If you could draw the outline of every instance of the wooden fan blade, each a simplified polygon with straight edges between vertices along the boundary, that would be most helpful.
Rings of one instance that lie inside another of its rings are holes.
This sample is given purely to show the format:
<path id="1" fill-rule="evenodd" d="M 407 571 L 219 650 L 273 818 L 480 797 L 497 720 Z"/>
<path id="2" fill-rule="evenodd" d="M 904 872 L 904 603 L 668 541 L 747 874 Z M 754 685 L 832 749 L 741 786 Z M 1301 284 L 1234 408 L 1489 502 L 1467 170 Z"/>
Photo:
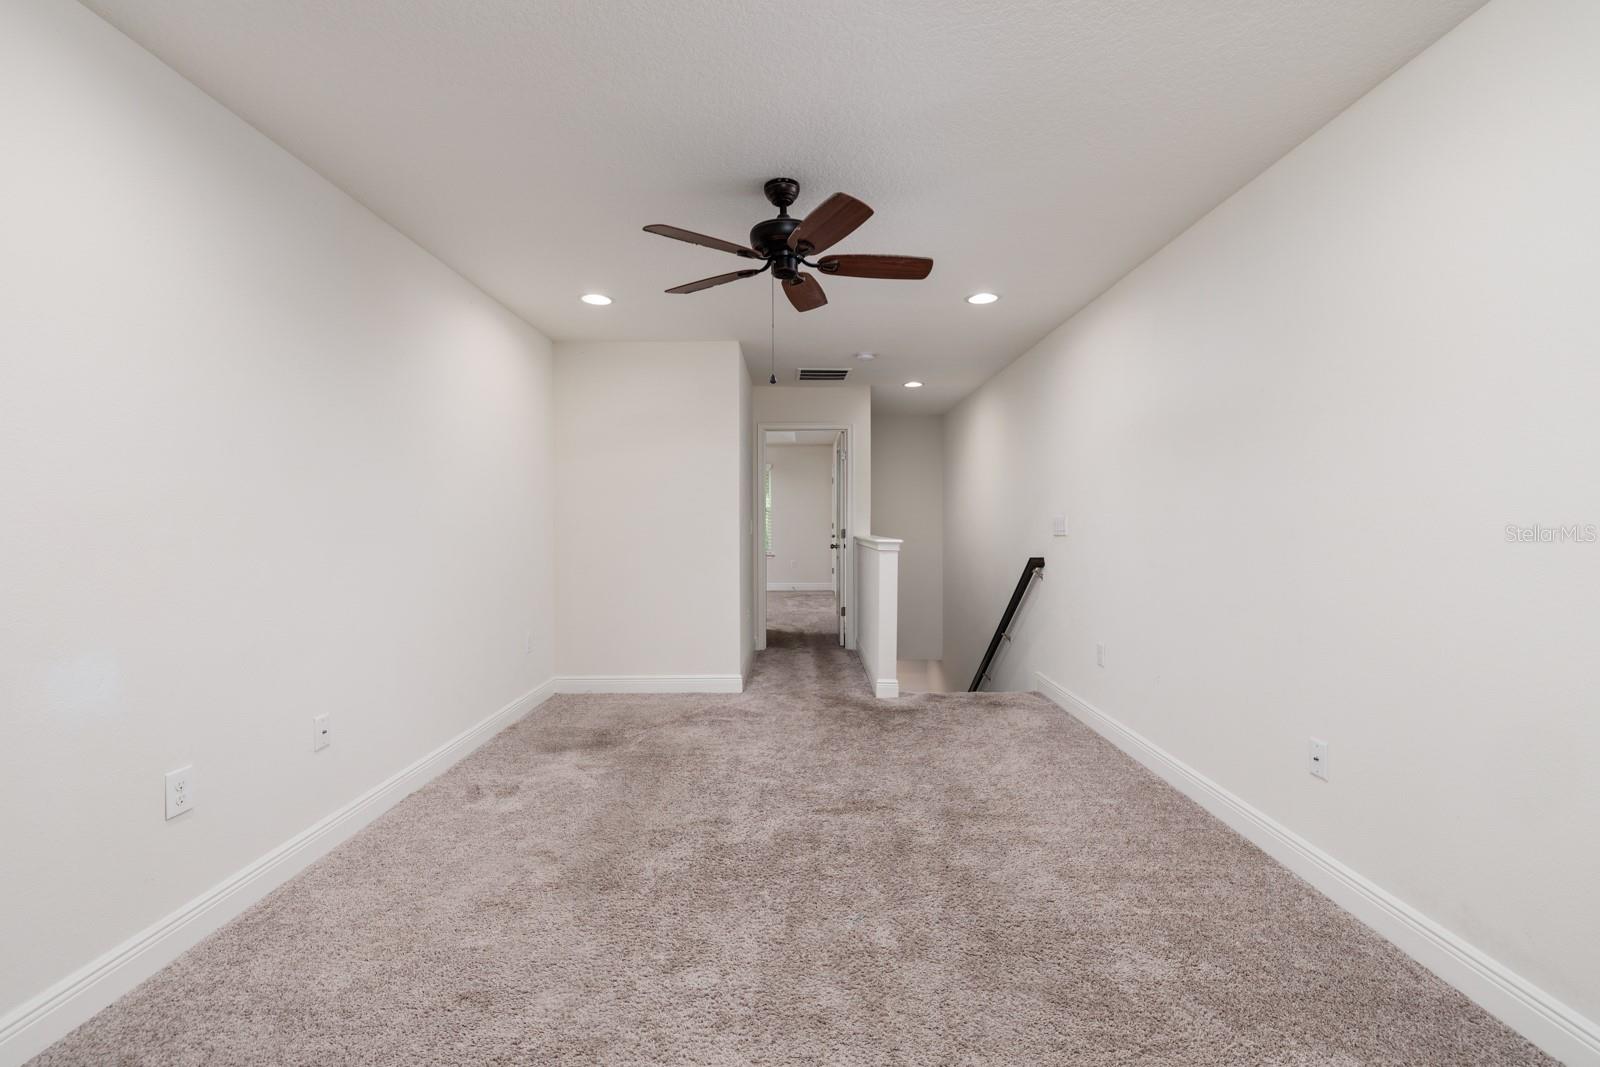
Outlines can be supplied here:
<path id="1" fill-rule="evenodd" d="M 795 309 L 801 313 L 826 305 L 827 301 L 824 291 L 812 274 L 801 271 L 797 279 L 784 281 L 784 292 Z"/>
<path id="2" fill-rule="evenodd" d="M 762 272 L 758 269 L 747 269 L 707 278 L 665 290 L 666 293 L 683 294 L 696 292 L 733 281 L 752 276 Z"/>
<path id="3" fill-rule="evenodd" d="M 845 255 L 826 257 L 818 261 L 817 266 L 824 274 L 853 277 L 907 280 L 922 280 L 930 274 L 933 264 L 931 259 L 919 257 L 876 255 Z"/>
<path id="4" fill-rule="evenodd" d="M 811 212 L 791 234 L 788 243 L 792 250 L 807 255 L 822 251 L 843 239 L 871 217 L 873 210 L 866 204 L 846 194 L 836 192 Z"/>
<path id="5" fill-rule="evenodd" d="M 758 254 L 748 247 L 673 226 L 661 224 L 654 224 L 643 227 L 644 231 L 677 240 L 727 252 L 747 258 L 761 258 Z"/>

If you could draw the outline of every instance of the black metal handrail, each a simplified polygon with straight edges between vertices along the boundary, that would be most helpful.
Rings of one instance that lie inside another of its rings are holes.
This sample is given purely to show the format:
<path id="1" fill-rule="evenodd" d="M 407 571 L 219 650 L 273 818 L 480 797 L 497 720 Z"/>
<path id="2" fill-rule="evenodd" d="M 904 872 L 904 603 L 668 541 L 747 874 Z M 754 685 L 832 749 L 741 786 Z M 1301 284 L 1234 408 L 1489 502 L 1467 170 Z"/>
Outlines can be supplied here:
<path id="1" fill-rule="evenodd" d="M 1045 562 L 1044 557 L 1031 557 L 1027 562 L 981 663 L 969 687 L 969 692 L 977 692 L 986 678 L 991 664 L 1003 640 L 1007 639 L 1010 625 L 1033 577 L 1044 570 Z"/>

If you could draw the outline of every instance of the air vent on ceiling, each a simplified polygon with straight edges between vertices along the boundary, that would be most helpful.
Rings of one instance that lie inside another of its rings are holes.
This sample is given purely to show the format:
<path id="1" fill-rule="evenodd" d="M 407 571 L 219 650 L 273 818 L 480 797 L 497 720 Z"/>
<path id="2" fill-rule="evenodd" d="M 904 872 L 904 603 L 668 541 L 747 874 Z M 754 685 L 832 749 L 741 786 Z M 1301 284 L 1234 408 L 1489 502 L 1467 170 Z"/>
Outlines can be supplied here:
<path id="1" fill-rule="evenodd" d="M 844 381 L 849 373 L 849 369 L 829 368 L 802 368 L 797 371 L 797 380 L 802 382 L 811 381 Z"/>

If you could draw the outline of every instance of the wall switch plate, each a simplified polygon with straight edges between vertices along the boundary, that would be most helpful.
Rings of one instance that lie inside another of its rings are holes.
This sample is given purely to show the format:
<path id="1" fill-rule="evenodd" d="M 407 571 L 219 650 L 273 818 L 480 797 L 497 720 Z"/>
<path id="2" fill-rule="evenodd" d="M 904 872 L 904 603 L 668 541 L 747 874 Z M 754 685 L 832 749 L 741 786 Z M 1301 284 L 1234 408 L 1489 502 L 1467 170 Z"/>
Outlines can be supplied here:
<path id="1" fill-rule="evenodd" d="M 1052 522 L 1052 535 L 1058 537 L 1064 537 L 1068 536 L 1068 520 L 1066 514 L 1058 514 L 1053 517 Z"/>
<path id="2" fill-rule="evenodd" d="M 314 737 L 313 744 L 313 751 L 319 751 L 331 745 L 331 728 L 330 717 L 327 713 L 313 718 Z"/>
<path id="3" fill-rule="evenodd" d="M 1313 776 L 1325 781 L 1329 780 L 1329 747 L 1326 741 L 1313 737 L 1309 743 L 1309 771 Z"/>
<path id="4" fill-rule="evenodd" d="M 534 650 L 534 633 L 530 630 L 525 633 L 524 648 L 524 655 L 532 654 Z"/>
<path id="5" fill-rule="evenodd" d="M 193 765 L 187 765 L 181 768 L 168 772 L 165 776 L 165 818 L 170 820 L 190 810 L 194 806 Z"/>
<path id="6" fill-rule="evenodd" d="M 1099 667 L 1105 667 L 1106 655 L 1106 646 L 1102 643 L 1096 643 L 1096 662 Z"/>

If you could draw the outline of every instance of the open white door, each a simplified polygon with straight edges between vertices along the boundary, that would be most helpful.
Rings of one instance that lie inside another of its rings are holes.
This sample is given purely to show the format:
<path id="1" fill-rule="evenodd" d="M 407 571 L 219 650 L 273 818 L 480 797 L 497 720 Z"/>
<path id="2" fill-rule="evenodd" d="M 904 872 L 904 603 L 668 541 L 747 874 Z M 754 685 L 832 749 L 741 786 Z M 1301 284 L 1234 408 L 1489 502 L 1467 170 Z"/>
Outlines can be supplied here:
<path id="1" fill-rule="evenodd" d="M 838 616 L 838 639 L 841 646 L 848 646 L 848 566 L 850 558 L 849 531 L 844 525 L 844 517 L 848 515 L 848 471 L 845 441 L 846 435 L 841 432 L 834 437 L 833 457 L 831 521 L 833 560 L 833 578 Z"/>

